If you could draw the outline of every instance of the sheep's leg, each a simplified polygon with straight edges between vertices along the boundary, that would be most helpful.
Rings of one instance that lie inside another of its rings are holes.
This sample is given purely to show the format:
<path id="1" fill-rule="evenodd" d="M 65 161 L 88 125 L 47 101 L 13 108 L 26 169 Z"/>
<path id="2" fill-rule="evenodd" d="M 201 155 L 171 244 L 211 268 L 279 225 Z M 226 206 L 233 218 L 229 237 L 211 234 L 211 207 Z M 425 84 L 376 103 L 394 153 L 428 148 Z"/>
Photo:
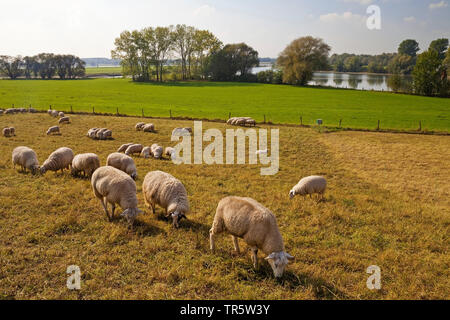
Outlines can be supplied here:
<path id="1" fill-rule="evenodd" d="M 112 204 L 112 218 L 114 218 L 114 215 L 116 207 L 115 204 Z"/>
<path id="2" fill-rule="evenodd" d="M 106 201 L 103 197 L 102 199 L 100 199 L 101 204 L 102 202 L 102 206 L 103 206 L 108 219 L 110 221 L 112 220 L 109 214 L 107 207 L 107 203 L 105 204 Z"/>
<path id="3" fill-rule="evenodd" d="M 258 269 L 258 260 L 257 256 L 258 252 L 258 248 L 254 247 L 252 249 L 252 258 L 253 264 L 255 269 Z"/>
<path id="4" fill-rule="evenodd" d="M 235 251 L 239 254 L 240 252 L 239 244 L 238 242 L 238 238 L 234 236 L 232 236 L 232 238 L 234 246 Z"/>
<path id="5" fill-rule="evenodd" d="M 215 243 L 214 234 L 212 230 L 210 230 L 210 248 L 213 253 L 215 250 Z"/>

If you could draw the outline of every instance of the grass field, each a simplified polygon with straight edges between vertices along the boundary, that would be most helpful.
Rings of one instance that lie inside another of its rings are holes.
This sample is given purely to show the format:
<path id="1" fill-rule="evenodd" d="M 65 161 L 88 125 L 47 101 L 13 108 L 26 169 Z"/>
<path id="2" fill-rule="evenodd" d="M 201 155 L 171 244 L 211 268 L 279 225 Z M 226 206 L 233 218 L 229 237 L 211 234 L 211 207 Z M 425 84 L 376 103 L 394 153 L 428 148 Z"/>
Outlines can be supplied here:
<path id="1" fill-rule="evenodd" d="M 190 82 L 157 84 L 153 83 L 134 83 L 127 79 L 92 79 L 69 81 L 0 81 L 0 108 L 9 107 L 13 104 L 20 107 L 30 105 L 47 111 L 50 104 L 56 109 L 68 111 L 72 105 L 74 111 L 91 111 L 94 106 L 96 112 L 116 113 L 118 107 L 120 114 L 141 115 L 144 108 L 144 115 L 168 117 L 170 109 L 174 117 L 189 117 L 227 120 L 229 113 L 233 116 L 250 116 L 259 121 L 267 120 L 276 123 L 284 123 L 299 124 L 302 115 L 304 124 L 313 124 L 318 119 L 323 119 L 326 126 L 338 126 L 341 118 L 343 127 L 375 129 L 380 119 L 382 129 L 397 129 L 418 130 L 420 120 L 424 130 L 450 131 L 450 99 L 433 98 L 378 92 L 316 88 L 304 88 L 291 86 L 236 83 Z"/>
<path id="2" fill-rule="evenodd" d="M 90 67 L 86 68 L 86 74 L 87 76 L 94 75 L 114 75 L 118 74 L 120 75 L 122 71 L 122 67 Z"/>
<path id="3" fill-rule="evenodd" d="M 321 133 L 313 129 L 280 127 L 280 171 L 277 175 L 264 177 L 259 174 L 260 166 L 185 165 L 177 166 L 167 160 L 150 160 L 135 158 L 139 176 L 137 183 L 140 209 L 144 208 L 141 186 L 145 174 L 153 169 L 167 171 L 183 181 L 188 191 L 192 211 L 177 231 L 161 217 L 162 209 L 157 209 L 158 217 L 148 213 L 139 217 L 135 229 L 129 229 L 123 220 L 108 222 L 99 201 L 95 199 L 88 180 L 76 179 L 66 173 L 56 175 L 50 172 L 43 177 L 19 173 L 12 168 L 10 157 L 14 147 L 24 145 L 35 149 L 41 162 L 57 147 L 70 146 L 76 153 L 96 152 L 104 165 L 107 156 L 123 143 L 134 142 L 149 145 L 156 142 L 165 147 L 171 145 L 170 133 L 174 127 L 193 126 L 187 121 L 154 120 L 158 134 L 145 134 L 131 129 L 140 118 L 124 118 L 72 115 L 72 125 L 62 126 L 62 136 L 45 137 L 45 130 L 57 121 L 45 114 L 0 115 L 0 127 L 15 126 L 17 137 L 0 139 L 0 297 L 6 299 L 253 299 L 450 299 L 449 247 L 450 207 L 450 137 L 356 132 Z M 262 258 L 260 270 L 253 270 L 249 252 L 233 254 L 230 236 L 218 237 L 216 254 L 210 253 L 208 232 L 219 200 L 227 195 L 250 196 L 271 209 L 276 216 L 288 252 L 296 257 L 281 281 L 274 280 L 270 267 Z M 325 202 L 317 203 L 313 200 L 297 198 L 290 202 L 288 193 L 301 177 L 312 174 L 324 175 L 330 183 Z M 74 264 L 81 267 L 82 287 L 78 293 L 66 289 L 66 267 Z M 381 266 L 382 290 L 369 291 L 366 287 L 366 268 L 371 265 Z M 90 127 L 106 127 L 113 129 L 114 141 L 93 141 L 84 136 Z M 124 84 L 129 90 L 172 89 L 166 86 Z M 204 123 L 204 128 L 227 129 L 226 124 Z M 310 90 L 284 87 L 277 90 L 305 92 Z M 22 86 L 39 86 L 31 82 L 18 82 Z M 65 86 L 67 82 L 55 82 L 57 86 Z M 92 82 L 79 81 L 80 87 Z M 387 96 L 398 100 L 403 96 Z M 34 92 L 29 98 L 38 99 Z"/>

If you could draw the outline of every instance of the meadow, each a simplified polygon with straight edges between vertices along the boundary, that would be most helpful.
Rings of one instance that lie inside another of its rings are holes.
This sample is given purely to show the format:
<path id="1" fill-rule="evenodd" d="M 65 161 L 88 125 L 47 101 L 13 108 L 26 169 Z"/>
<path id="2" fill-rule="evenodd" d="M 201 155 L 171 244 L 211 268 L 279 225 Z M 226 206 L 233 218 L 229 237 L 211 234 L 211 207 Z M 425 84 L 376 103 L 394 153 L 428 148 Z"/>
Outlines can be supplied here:
<path id="1" fill-rule="evenodd" d="M 122 67 L 87 67 L 86 70 L 86 75 L 88 76 L 99 75 L 97 76 L 104 75 L 121 75 L 122 69 Z"/>
<path id="2" fill-rule="evenodd" d="M 421 125 L 423 131 L 450 131 L 450 99 L 435 98 L 379 92 L 336 89 L 248 83 L 191 82 L 147 83 L 134 83 L 129 79 L 86 79 L 84 80 L 62 81 L 55 80 L 51 81 L 32 80 L 0 81 L 0 108 L 30 106 L 46 111 L 50 105 L 54 108 L 65 111 L 69 110 L 90 112 L 115 113 L 140 116 L 143 111 L 146 116 L 169 117 L 186 117 L 226 120 L 230 116 L 249 116 L 262 123 L 265 117 L 267 122 L 289 124 L 300 124 L 300 116 L 304 124 L 310 125 L 315 123 L 317 119 L 323 119 L 325 126 L 338 127 L 341 119 L 343 128 L 376 129 L 380 120 L 380 129 L 396 129 L 417 131 Z"/>
<path id="3" fill-rule="evenodd" d="M 68 146 L 76 153 L 96 152 L 104 165 L 108 154 L 115 151 L 122 143 L 133 142 L 149 145 L 153 143 L 171 146 L 170 135 L 174 127 L 193 127 L 192 121 L 146 119 L 156 124 L 157 134 L 136 133 L 134 126 L 142 118 L 71 115 L 72 124 L 61 127 L 62 136 L 46 136 L 45 131 L 57 121 L 46 114 L 0 115 L 0 128 L 14 125 L 18 136 L 0 140 L 0 299 L 450 299 L 449 247 L 450 209 L 450 137 L 345 131 L 324 133 L 319 130 L 284 126 L 280 127 L 280 172 L 274 176 L 260 176 L 260 165 L 174 165 L 171 161 L 135 158 L 139 176 L 137 180 L 139 207 L 144 210 L 141 185 L 146 172 L 154 170 L 163 170 L 179 178 L 187 187 L 192 212 L 177 231 L 162 216 L 164 211 L 159 207 L 155 216 L 147 210 L 132 229 L 121 218 L 109 223 L 100 203 L 93 195 L 89 180 L 50 172 L 43 176 L 20 173 L 12 168 L 11 153 L 16 146 L 25 145 L 35 149 L 41 163 L 58 147 Z M 260 253 L 261 267 L 255 271 L 245 245 L 241 240 L 242 254 L 234 254 L 230 236 L 218 236 L 216 254 L 209 251 L 209 232 L 218 202 L 228 195 L 249 196 L 271 209 L 276 216 L 288 252 L 296 257 L 281 280 L 274 280 L 270 267 Z M 319 173 L 327 178 L 329 186 L 324 203 L 301 198 L 289 199 L 289 191 L 302 177 Z M 143 85 L 120 82 L 125 87 L 112 97 L 100 92 L 107 100 L 128 95 L 131 90 L 171 90 L 171 86 Z M 68 265 L 80 265 L 82 276 L 81 291 L 71 291 L 66 288 Z M 382 289 L 373 291 L 366 288 L 367 268 L 371 265 L 381 266 Z M 93 141 L 84 135 L 91 126 L 112 128 L 114 141 Z M 49 94 L 41 96 L 34 91 L 41 83 L 30 82 L 8 82 L 8 86 L 30 86 L 29 100 L 50 99 L 50 89 L 40 88 Z M 203 122 L 204 129 L 215 128 L 223 131 L 231 127 L 221 123 Z M 60 89 L 54 91 L 53 100 L 64 99 L 59 91 L 69 82 L 51 82 Z M 279 87 L 286 92 L 327 92 L 322 90 Z M 259 86 L 239 85 L 241 89 L 257 90 Z M 197 87 L 189 86 L 174 87 L 189 92 Z M 79 81 L 70 85 L 79 86 L 97 82 Z M 74 96 L 83 96 L 83 92 L 71 89 Z M 98 82 L 114 86 L 115 81 Z M 83 98 L 78 107 L 89 101 Z M 389 94 L 395 100 L 403 97 Z M 226 90 L 219 83 L 217 90 Z"/>

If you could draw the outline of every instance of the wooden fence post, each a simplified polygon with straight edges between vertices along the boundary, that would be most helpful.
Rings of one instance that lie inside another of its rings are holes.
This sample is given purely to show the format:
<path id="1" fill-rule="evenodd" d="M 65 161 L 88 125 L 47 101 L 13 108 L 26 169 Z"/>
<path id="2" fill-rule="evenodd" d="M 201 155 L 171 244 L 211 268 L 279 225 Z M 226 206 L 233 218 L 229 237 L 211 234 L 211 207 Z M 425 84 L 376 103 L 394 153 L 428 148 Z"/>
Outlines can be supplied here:
<path id="1" fill-rule="evenodd" d="M 92 109 L 92 113 L 95 114 L 95 107 L 93 105 Z"/>
<path id="2" fill-rule="evenodd" d="M 342 119 L 340 119 L 339 124 L 339 128 L 341 128 L 342 123 Z"/>
<path id="3" fill-rule="evenodd" d="M 303 120 L 301 115 L 300 118 L 300 125 L 303 126 Z"/>
<path id="4" fill-rule="evenodd" d="M 49 109 L 52 110 L 52 106 L 50 104 Z"/>
<path id="5" fill-rule="evenodd" d="M 419 131 L 422 131 L 422 124 L 420 120 L 419 123 Z"/>
<path id="6" fill-rule="evenodd" d="M 170 118 L 172 119 L 172 112 L 173 111 L 169 110 L 170 114 Z"/>
<path id="7" fill-rule="evenodd" d="M 380 120 L 378 120 L 378 123 L 377 130 L 380 130 Z"/>
<path id="8" fill-rule="evenodd" d="M 73 109 L 71 104 L 70 109 L 72 114 L 73 113 Z"/>
<path id="9" fill-rule="evenodd" d="M 229 112 L 229 115 L 228 119 L 231 119 L 231 112 Z"/>

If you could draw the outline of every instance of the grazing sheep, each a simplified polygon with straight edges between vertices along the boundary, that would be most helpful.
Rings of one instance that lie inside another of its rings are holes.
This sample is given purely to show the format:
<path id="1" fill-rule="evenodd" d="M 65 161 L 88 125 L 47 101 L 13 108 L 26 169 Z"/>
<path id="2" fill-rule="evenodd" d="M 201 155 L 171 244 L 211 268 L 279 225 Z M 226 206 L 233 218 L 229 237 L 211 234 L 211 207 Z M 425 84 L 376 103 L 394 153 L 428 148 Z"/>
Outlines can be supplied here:
<path id="1" fill-rule="evenodd" d="M 9 130 L 10 130 L 10 134 L 11 136 L 15 136 L 16 135 L 15 132 L 15 128 L 14 127 L 10 127 Z"/>
<path id="2" fill-rule="evenodd" d="M 4 111 L 4 114 L 14 114 L 15 113 L 15 109 L 11 108 L 7 109 Z"/>
<path id="3" fill-rule="evenodd" d="M 59 126 L 52 126 L 54 127 L 50 127 L 47 131 L 46 134 L 48 135 L 56 133 L 60 134 L 60 130 Z"/>
<path id="4" fill-rule="evenodd" d="M 69 124 L 70 122 L 70 118 L 68 117 L 63 117 L 57 122 L 60 124 Z"/>
<path id="5" fill-rule="evenodd" d="M 137 171 L 136 166 L 133 159 L 130 157 L 121 153 L 113 153 L 108 156 L 107 161 L 107 166 L 111 166 L 126 173 L 132 177 L 135 181 L 137 178 Z"/>
<path id="6" fill-rule="evenodd" d="M 120 153 L 122 152 L 125 152 L 129 146 L 134 145 L 134 143 L 126 143 L 128 144 L 124 144 L 120 147 L 118 147 L 120 148 L 116 151 Z"/>
<path id="7" fill-rule="evenodd" d="M 278 227 L 276 219 L 272 212 L 256 201 L 250 198 L 232 197 L 226 197 L 219 202 L 212 227 L 210 231 L 210 242 L 211 250 L 215 251 L 215 241 L 214 237 L 222 232 L 226 232 L 232 235 L 235 250 L 239 253 L 239 249 L 238 238 L 242 238 L 252 249 L 252 259 L 255 268 L 258 268 L 258 261 L 257 257 L 258 249 L 267 255 L 266 259 L 272 267 L 275 277 L 281 277 L 289 260 L 295 259 L 285 251 L 283 240 Z"/>
<path id="8" fill-rule="evenodd" d="M 167 173 L 160 171 L 155 171 L 147 173 L 142 186 L 144 200 L 147 207 L 152 209 L 153 213 L 155 213 L 156 204 L 165 209 L 167 218 L 172 217 L 173 221 L 173 226 L 178 229 L 181 218 L 186 218 L 186 215 L 189 211 L 189 203 L 186 190 L 183 184 L 178 179 Z"/>
<path id="9" fill-rule="evenodd" d="M 104 132 L 105 132 L 109 129 L 105 128 L 100 128 L 102 129 L 97 130 L 95 134 L 95 139 L 103 140 L 105 139 Z"/>
<path id="10" fill-rule="evenodd" d="M 51 115 L 54 117 L 58 117 L 59 113 L 58 111 L 54 110 L 52 110 Z"/>
<path id="11" fill-rule="evenodd" d="M 52 115 L 52 111 L 54 110 L 48 109 L 47 112 L 49 115 Z"/>
<path id="12" fill-rule="evenodd" d="M 92 128 L 88 130 L 87 135 L 89 138 L 94 139 L 95 139 L 96 134 L 98 130 L 101 130 L 98 128 Z"/>
<path id="13" fill-rule="evenodd" d="M 37 113 L 37 110 L 33 108 L 30 107 L 28 110 L 29 113 Z"/>
<path id="14" fill-rule="evenodd" d="M 27 111 L 27 109 L 25 108 L 20 108 L 19 107 L 18 112 L 22 113 L 26 113 Z"/>
<path id="15" fill-rule="evenodd" d="M 145 124 L 144 122 L 140 122 L 138 123 L 137 123 L 135 127 L 136 131 L 141 131 L 142 129 L 145 125 Z"/>
<path id="16" fill-rule="evenodd" d="M 65 116 L 64 112 L 59 112 L 58 115 L 58 117 L 62 118 L 66 117 Z"/>
<path id="17" fill-rule="evenodd" d="M 23 172 L 26 172 L 27 169 L 31 171 L 33 175 L 40 171 L 39 170 L 39 164 L 37 156 L 35 152 L 31 149 L 27 147 L 21 146 L 16 148 L 15 148 L 12 153 L 12 162 L 15 169 L 16 165 L 20 165 Z"/>
<path id="18" fill-rule="evenodd" d="M 72 175 L 77 176 L 81 173 L 85 176 L 87 175 L 87 176 L 91 177 L 95 170 L 99 168 L 100 166 L 100 160 L 98 156 L 96 154 L 92 153 L 87 153 L 83 154 L 79 154 L 74 157 L 72 161 L 72 167 L 71 171 Z"/>
<path id="19" fill-rule="evenodd" d="M 3 136 L 6 137 L 10 137 L 11 135 L 10 128 L 3 128 L 2 133 Z"/>
<path id="20" fill-rule="evenodd" d="M 48 170 L 56 172 L 60 169 L 63 174 L 64 169 L 68 169 L 71 167 L 73 158 L 74 158 L 74 154 L 71 149 L 66 147 L 62 147 L 53 152 L 40 168 L 41 174 L 45 174 Z"/>
<path id="21" fill-rule="evenodd" d="M 162 156 L 164 151 L 163 147 L 160 146 L 156 144 L 153 144 L 151 147 L 151 153 L 155 159 L 161 159 Z"/>
<path id="22" fill-rule="evenodd" d="M 144 147 L 140 155 L 141 157 L 146 158 L 144 159 L 150 158 L 151 154 L 151 148 L 149 147 Z"/>
<path id="23" fill-rule="evenodd" d="M 155 132 L 155 128 L 154 124 L 147 124 L 143 126 L 142 129 L 143 132 L 153 133 Z"/>
<path id="24" fill-rule="evenodd" d="M 247 119 L 245 123 L 245 125 L 254 126 L 255 128 L 256 124 L 256 121 L 253 119 Z"/>
<path id="25" fill-rule="evenodd" d="M 295 186 L 294 186 L 289 195 L 292 200 L 296 195 L 301 195 L 303 196 L 310 195 L 311 198 L 313 194 L 319 194 L 323 200 L 325 190 L 326 192 L 327 182 L 325 178 L 320 176 L 311 176 L 301 179 L 300 182 Z"/>
<path id="26" fill-rule="evenodd" d="M 167 147 L 164 152 L 164 155 L 168 156 L 170 159 L 174 160 L 176 156 L 176 154 L 175 149 L 171 147 Z"/>
<path id="27" fill-rule="evenodd" d="M 139 144 L 134 144 L 130 146 L 129 146 L 125 152 L 126 155 L 140 154 L 141 153 L 143 149 L 143 145 Z"/>
<path id="28" fill-rule="evenodd" d="M 192 133 L 192 128 L 175 128 L 172 132 L 172 136 L 190 136 Z"/>
<path id="29" fill-rule="evenodd" d="M 110 222 L 113 218 L 117 203 L 124 210 L 121 216 L 126 218 L 129 223 L 132 225 L 135 219 L 142 211 L 138 209 L 138 203 L 136 193 L 136 184 L 127 174 L 111 166 L 105 166 L 97 169 L 92 176 L 91 183 L 94 194 L 100 201 L 105 210 L 107 216 Z M 110 216 L 107 207 L 109 202 L 113 208 Z"/>

